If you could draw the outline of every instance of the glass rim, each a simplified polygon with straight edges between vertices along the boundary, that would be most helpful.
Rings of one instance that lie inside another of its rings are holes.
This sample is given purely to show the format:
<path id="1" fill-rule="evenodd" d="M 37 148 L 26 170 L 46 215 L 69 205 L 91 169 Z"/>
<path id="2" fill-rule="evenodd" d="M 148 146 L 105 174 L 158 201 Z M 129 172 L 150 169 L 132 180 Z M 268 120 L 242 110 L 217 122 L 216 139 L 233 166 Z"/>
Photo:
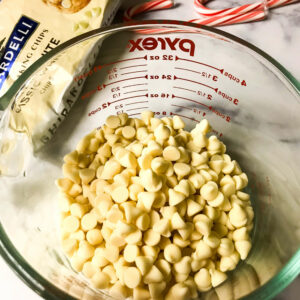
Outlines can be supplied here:
<path id="1" fill-rule="evenodd" d="M 107 27 L 96 29 L 75 37 L 59 45 L 54 49 L 40 58 L 35 62 L 18 78 L 4 95 L 0 99 L 0 110 L 4 110 L 9 105 L 10 101 L 13 97 L 32 75 L 45 63 L 51 58 L 63 51 L 83 41 L 103 34 L 114 33 L 123 30 L 137 29 L 141 27 L 155 27 L 160 26 L 185 28 L 190 29 L 195 28 L 220 35 L 250 50 L 259 55 L 267 61 L 277 69 L 295 91 L 300 95 L 300 82 L 287 70 L 278 62 L 262 50 L 244 40 L 224 31 L 218 29 L 184 21 L 170 20 L 151 20 L 149 21 L 135 21 L 113 25 Z M 0 253 L 2 257 L 18 276 L 22 280 L 33 290 L 43 298 L 57 300 L 61 299 L 76 300 L 76 299 L 55 286 L 32 268 L 13 245 L 0 222 Z M 292 282 L 300 273 L 300 246 L 297 251 L 276 275 L 257 289 L 241 299 L 246 300 L 255 299 L 260 300 L 265 300 L 272 299 Z"/>

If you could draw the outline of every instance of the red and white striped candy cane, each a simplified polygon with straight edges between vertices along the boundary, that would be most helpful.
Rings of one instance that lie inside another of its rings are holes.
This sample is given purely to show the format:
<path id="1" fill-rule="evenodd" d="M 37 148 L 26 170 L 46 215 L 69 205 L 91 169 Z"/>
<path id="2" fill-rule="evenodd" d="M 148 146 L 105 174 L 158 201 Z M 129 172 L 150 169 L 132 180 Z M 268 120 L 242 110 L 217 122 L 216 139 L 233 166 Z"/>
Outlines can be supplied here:
<path id="1" fill-rule="evenodd" d="M 251 12 L 252 11 L 242 14 L 219 16 L 210 16 L 199 19 L 194 19 L 189 21 L 191 22 L 203 25 L 212 26 L 220 26 L 249 22 L 254 21 L 263 20 L 266 16 L 264 11 L 255 11 Z"/>
<path id="2" fill-rule="evenodd" d="M 139 4 L 130 8 L 125 11 L 123 19 L 125 20 L 123 21 L 129 21 L 134 19 L 132 18 L 136 15 L 146 12 L 158 10 L 167 9 L 173 7 L 174 3 L 173 0 L 153 0 L 151 1 Z"/>
<path id="3" fill-rule="evenodd" d="M 211 9 L 204 6 L 210 0 L 194 0 L 194 7 L 197 13 L 201 15 L 202 18 L 190 20 L 189 22 L 210 26 L 219 26 L 242 23 L 256 21 L 266 18 L 267 14 L 267 8 L 271 9 L 300 1 L 298 0 L 264 0 L 250 4 L 243 5 L 231 8 L 221 9 Z M 126 10 L 124 14 L 124 21 L 131 21 L 135 15 L 146 12 L 170 8 L 174 6 L 173 0 L 152 0 L 132 7 Z M 155 33 L 173 31 L 170 29 L 143 29 L 145 30 L 138 30 L 145 33 Z"/>
<path id="4" fill-rule="evenodd" d="M 281 6 L 282 6 L 293 3 L 300 1 L 298 0 L 267 0 L 267 7 L 270 8 L 275 8 Z"/>
<path id="5" fill-rule="evenodd" d="M 208 2 L 210 0 L 194 0 L 194 7 L 197 13 L 201 15 L 202 16 L 218 16 L 237 15 L 246 14 L 246 13 L 257 10 L 260 11 L 265 11 L 265 5 L 264 1 L 257 2 L 252 4 L 248 4 L 231 8 L 221 9 L 213 9 L 207 8 L 204 4 Z"/>
<path id="6" fill-rule="evenodd" d="M 270 9 L 300 1 L 298 0 L 267 0 L 250 4 L 224 9 L 220 9 L 216 10 L 207 8 L 204 4 L 210 0 L 194 0 L 194 7 L 197 13 L 201 15 L 204 18 L 191 20 L 189 21 L 205 25 L 214 26 L 218 26 L 234 24 L 256 21 L 264 19 L 267 15 L 266 7 Z"/>

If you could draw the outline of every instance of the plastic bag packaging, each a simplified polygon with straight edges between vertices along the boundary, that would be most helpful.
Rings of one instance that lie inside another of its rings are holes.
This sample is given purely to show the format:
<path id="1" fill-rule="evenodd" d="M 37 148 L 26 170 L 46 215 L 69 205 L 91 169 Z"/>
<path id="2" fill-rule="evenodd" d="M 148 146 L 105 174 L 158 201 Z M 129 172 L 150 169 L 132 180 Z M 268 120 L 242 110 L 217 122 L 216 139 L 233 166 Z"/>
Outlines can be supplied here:
<path id="1" fill-rule="evenodd" d="M 85 79 L 73 80 L 77 75 L 92 66 L 102 43 L 101 39 L 89 39 L 79 47 L 67 49 L 67 55 L 57 55 L 39 71 L 39 76 L 29 79 L 30 83 L 18 94 L 14 96 L 14 100 L 5 110 L 0 112 L 1 121 L 0 126 L 0 174 L 10 176 L 17 176 L 24 168 L 26 157 L 20 154 L 38 150 L 49 141 L 60 124 L 65 118 L 81 92 Z M 0 3 L 0 16 L 1 20 L 0 29 L 0 86 L 0 109 L 5 108 L 11 100 L 12 94 L 5 94 L 15 81 L 29 66 L 42 56 L 62 43 L 78 35 L 111 23 L 114 16 L 120 4 L 121 0 L 89 0 L 75 1 L 65 0 L 59 1 L 37 0 L 26 1 L 22 0 L 5 0 Z"/>
<path id="2" fill-rule="evenodd" d="M 100 27 L 110 23 L 120 3 L 120 0 L 84 0 L 78 1 L 64 0 L 60 1 L 40 0 L 2 0 L 0 3 L 0 49 L 0 97 L 4 94 L 18 77 L 36 60 L 53 49 L 58 45 L 78 35 Z"/>

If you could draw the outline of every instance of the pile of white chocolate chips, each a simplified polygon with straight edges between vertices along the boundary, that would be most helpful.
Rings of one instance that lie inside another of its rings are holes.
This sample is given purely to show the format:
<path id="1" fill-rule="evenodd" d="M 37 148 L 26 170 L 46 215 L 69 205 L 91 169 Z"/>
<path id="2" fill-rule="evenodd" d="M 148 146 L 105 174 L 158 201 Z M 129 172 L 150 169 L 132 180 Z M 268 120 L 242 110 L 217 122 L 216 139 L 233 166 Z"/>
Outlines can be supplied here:
<path id="1" fill-rule="evenodd" d="M 227 154 L 225 145 L 214 135 L 207 137 L 211 127 L 205 118 L 190 132 L 184 130 L 185 124 L 179 116 L 155 118 L 153 112 L 143 111 L 140 118 L 129 118 L 127 114 L 109 116 L 101 129 L 95 130 L 82 139 L 75 150 L 64 157 L 63 173 L 65 178 L 56 180 L 61 192 L 60 203 L 62 214 L 61 228 L 63 249 L 69 258 L 73 269 L 84 274 L 95 288 L 107 290 L 111 296 L 121 299 L 129 297 L 136 299 L 189 299 L 197 297 L 198 291 L 203 292 L 217 286 L 226 280 L 226 271 L 234 269 L 240 259 L 244 260 L 250 251 L 251 245 L 249 234 L 253 226 L 253 211 L 248 194 L 241 191 L 249 183 L 246 174 L 241 171 L 238 163 Z"/>

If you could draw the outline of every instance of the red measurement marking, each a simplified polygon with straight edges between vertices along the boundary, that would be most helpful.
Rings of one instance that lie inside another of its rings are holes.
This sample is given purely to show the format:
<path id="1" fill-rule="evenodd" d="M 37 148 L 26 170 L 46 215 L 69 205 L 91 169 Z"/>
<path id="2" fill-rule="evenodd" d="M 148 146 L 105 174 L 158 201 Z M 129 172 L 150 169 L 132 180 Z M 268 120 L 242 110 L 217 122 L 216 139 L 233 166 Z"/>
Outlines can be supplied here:
<path id="1" fill-rule="evenodd" d="M 146 56 L 140 57 L 138 57 L 127 59 L 116 61 L 101 65 L 101 67 L 107 66 L 123 62 L 130 61 L 134 60 L 143 59 L 147 60 L 147 54 Z"/>
<path id="2" fill-rule="evenodd" d="M 146 95 L 141 95 L 133 96 L 125 98 L 120 99 L 110 102 L 110 104 L 112 104 L 118 102 L 123 101 L 134 98 L 143 97 L 148 97 L 148 94 L 144 94 Z"/>
<path id="3" fill-rule="evenodd" d="M 172 98 L 177 98 L 192 102 L 206 107 L 207 108 L 211 110 L 211 106 L 209 106 L 207 105 L 192 99 L 187 98 L 174 95 L 175 94 L 172 94 Z"/>
<path id="4" fill-rule="evenodd" d="M 146 76 L 139 76 L 141 77 L 136 77 L 124 79 L 113 82 L 107 84 L 103 84 L 103 88 L 104 88 L 109 85 L 111 85 L 116 83 L 125 81 L 130 80 L 144 78 L 146 78 Z"/>
<path id="5" fill-rule="evenodd" d="M 184 109 L 188 109 L 193 111 L 193 109 L 188 107 L 181 106 L 179 105 L 171 104 L 171 106 L 182 108 Z"/>
<path id="6" fill-rule="evenodd" d="M 122 94 L 127 94 L 131 93 L 144 91 L 148 91 L 148 89 L 140 89 L 142 90 L 137 90 L 133 91 L 125 92 Z"/>
<path id="7" fill-rule="evenodd" d="M 140 65 L 134 65 L 120 68 L 120 70 L 126 69 L 130 68 L 143 66 L 147 66 L 147 64 L 142 64 Z"/>
<path id="8" fill-rule="evenodd" d="M 231 120 L 231 117 L 222 113 L 222 112 L 215 110 L 217 109 L 211 108 L 211 111 L 217 115 L 218 116 L 222 118 L 228 122 L 232 121 Z"/>
<path id="9" fill-rule="evenodd" d="M 140 107 L 138 108 L 129 109 L 126 111 L 129 111 L 141 109 L 149 109 L 149 107 Z"/>
<path id="10" fill-rule="evenodd" d="M 196 90 L 189 89 L 175 86 L 173 88 L 184 90 L 185 90 L 196 93 Z"/>
<path id="11" fill-rule="evenodd" d="M 195 81 L 192 80 L 179 77 L 178 77 L 174 75 L 174 80 L 175 80 L 177 79 L 186 81 L 194 83 L 201 85 L 202 85 L 209 88 L 214 90 L 217 94 L 218 90 L 218 88 L 215 88 L 205 84 Z"/>
<path id="12" fill-rule="evenodd" d="M 147 70 L 139 70 L 141 71 L 137 71 L 129 72 L 121 74 L 121 75 L 125 75 L 130 74 L 143 72 L 147 72 Z"/>
<path id="13" fill-rule="evenodd" d="M 130 114 L 127 116 L 131 116 L 140 115 L 140 113 L 136 113 L 134 114 Z"/>
<path id="14" fill-rule="evenodd" d="M 203 75 L 201 74 L 203 73 L 193 70 L 184 68 L 176 67 L 174 68 L 177 69 L 187 71 L 193 72 L 199 74 Z"/>
<path id="15" fill-rule="evenodd" d="M 147 103 L 150 101 L 146 100 L 148 101 L 142 101 L 136 102 L 125 104 L 125 106 L 127 106 L 137 104 L 143 103 Z"/>
<path id="16" fill-rule="evenodd" d="M 177 56 L 175 56 L 175 61 L 180 60 L 186 61 L 190 62 L 195 63 L 206 66 L 207 67 L 209 67 L 216 70 L 220 71 L 221 75 L 222 73 L 223 75 L 224 69 L 220 69 L 208 64 L 207 64 L 193 60 L 182 58 L 181 58 Z"/>
<path id="17" fill-rule="evenodd" d="M 189 119 L 195 122 L 199 122 L 199 121 L 193 118 L 189 117 L 179 114 L 171 112 L 170 115 L 175 115 L 185 118 Z"/>
<path id="18" fill-rule="evenodd" d="M 136 84 L 125 86 L 123 86 L 123 88 L 134 87 L 135 86 L 148 85 L 148 83 L 142 83 L 140 84 Z"/>
<path id="19" fill-rule="evenodd" d="M 212 79 L 210 80 L 217 81 L 218 79 L 219 78 L 215 75 L 210 74 L 206 72 L 200 72 L 193 70 L 185 68 L 175 67 L 175 69 L 180 70 L 192 72 L 198 74 L 203 77 L 204 77 L 208 79 Z"/>

